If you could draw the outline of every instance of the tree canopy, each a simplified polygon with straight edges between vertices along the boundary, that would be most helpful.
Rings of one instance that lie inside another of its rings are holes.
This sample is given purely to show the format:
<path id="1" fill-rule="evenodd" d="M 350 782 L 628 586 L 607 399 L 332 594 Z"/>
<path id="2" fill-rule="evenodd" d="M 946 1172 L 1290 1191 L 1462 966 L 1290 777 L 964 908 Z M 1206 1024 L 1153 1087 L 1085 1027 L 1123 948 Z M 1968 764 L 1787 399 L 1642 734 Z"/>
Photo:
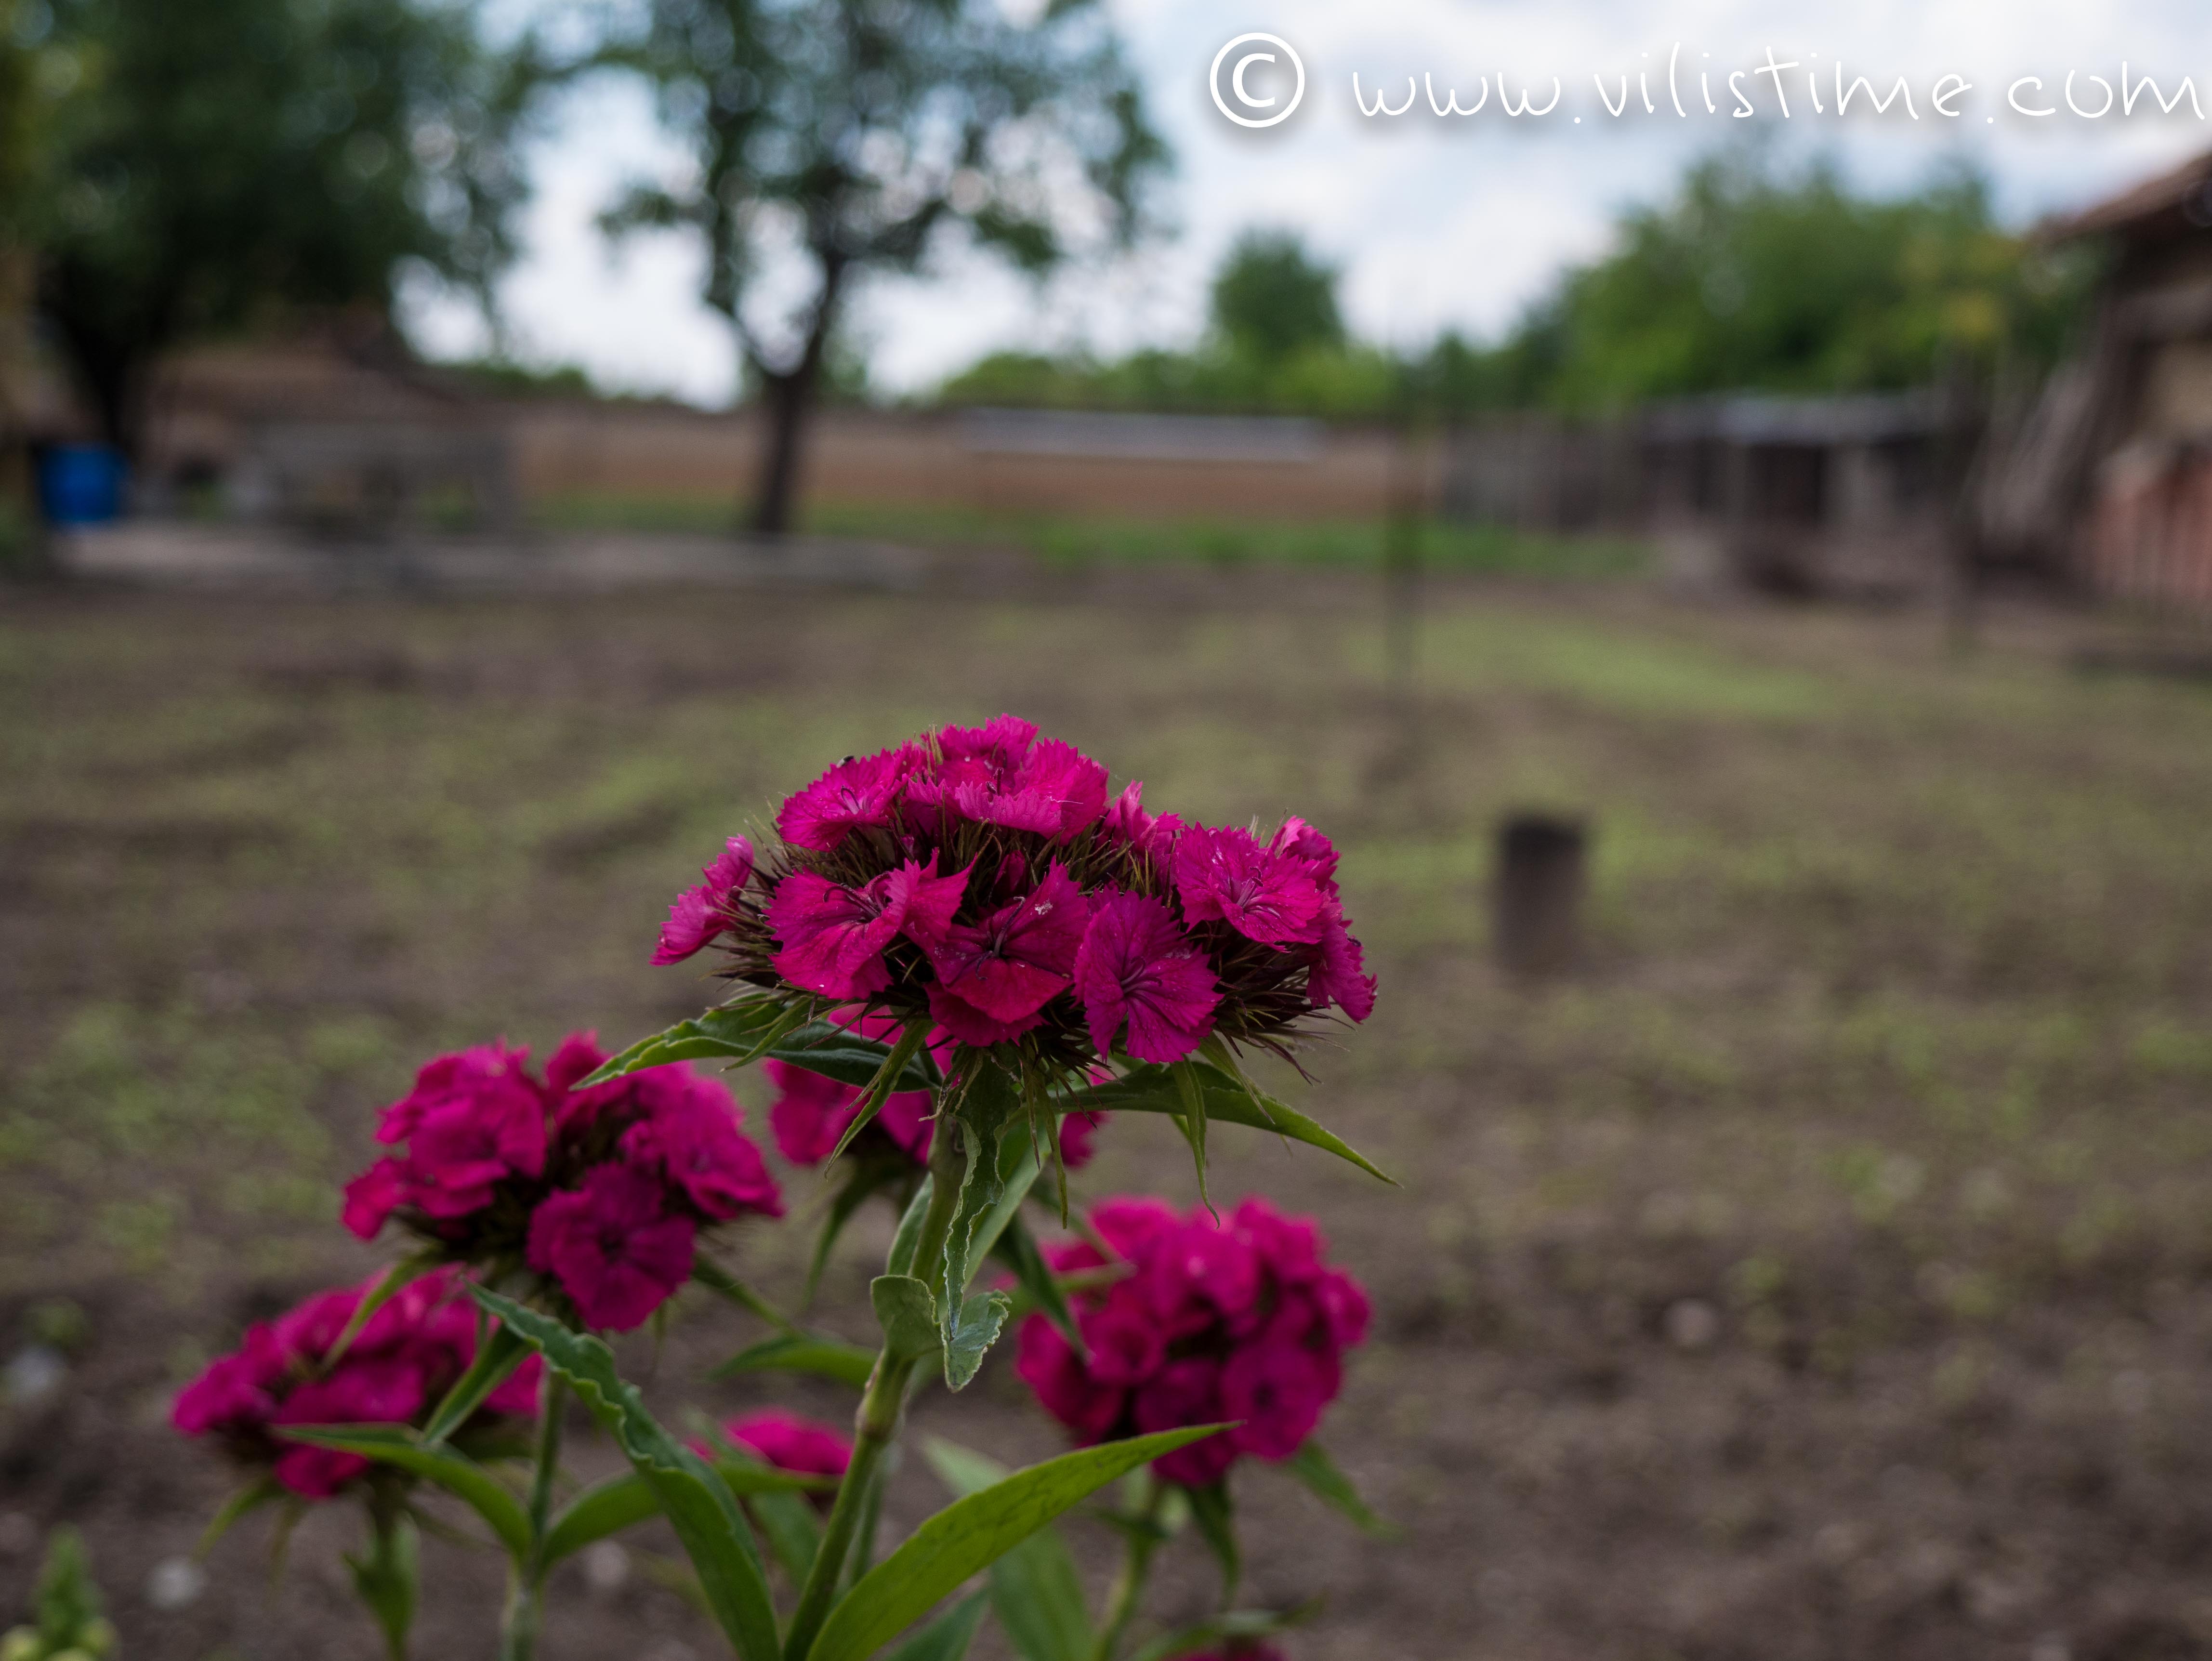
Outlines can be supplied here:
<path id="1" fill-rule="evenodd" d="M 39 308 L 72 361 L 112 440 L 135 446 L 149 367 L 159 353 L 187 338 L 240 327 L 289 307 L 367 306 L 388 313 L 405 261 L 483 293 L 514 252 L 510 220 L 526 190 L 514 155 L 525 106 L 543 70 L 531 46 L 495 53 L 479 40 L 471 7 L 422 0 L 40 0 L 40 79 L 54 93 L 45 113 L 23 229 L 39 252 Z"/>
<path id="2" fill-rule="evenodd" d="M 697 166 L 684 185 L 639 184 L 605 219 L 610 231 L 678 226 L 696 233 L 707 253 L 703 299 L 731 323 L 750 377 L 766 396 L 775 423 L 754 511 L 760 529 L 781 531 L 789 516 L 801 427 L 854 281 L 870 272 L 914 272 L 955 233 L 1032 272 L 1047 271 L 1074 250 L 1127 243 L 1145 227 L 1146 188 L 1165 164 L 1166 150 L 1146 121 L 1139 83 L 1096 0 L 1054 0 L 1030 21 L 1014 21 L 994 0 L 649 0 L 646 30 L 617 55 L 653 76 L 666 125 L 690 148 Z"/>
<path id="3" fill-rule="evenodd" d="M 1336 417 L 1382 417 L 1414 404 L 1449 413 L 1524 407 L 1593 414 L 1655 399 L 1737 389 L 1812 392 L 1877 390 L 1927 384 L 1954 364 L 1987 369 L 2003 356 L 2046 364 L 2058 356 L 2082 309 L 2094 268 L 2080 256 L 2039 250 L 1996 222 L 1985 181 L 1967 171 L 1948 172 L 1902 197 L 1855 193 L 1828 162 L 1788 170 L 1756 150 L 1732 150 L 1694 164 L 1668 201 L 1625 210 L 1607 254 L 1562 273 L 1513 328 L 1487 344 L 1448 330 L 1423 351 L 1395 359 L 1334 329 L 1336 274 L 1281 233 L 1253 234 L 1237 244 L 1216 279 L 1212 328 L 1188 351 L 1148 350 L 1113 362 L 1010 353 L 992 355 L 945 384 L 949 401 L 1169 409 L 1269 410 Z"/>

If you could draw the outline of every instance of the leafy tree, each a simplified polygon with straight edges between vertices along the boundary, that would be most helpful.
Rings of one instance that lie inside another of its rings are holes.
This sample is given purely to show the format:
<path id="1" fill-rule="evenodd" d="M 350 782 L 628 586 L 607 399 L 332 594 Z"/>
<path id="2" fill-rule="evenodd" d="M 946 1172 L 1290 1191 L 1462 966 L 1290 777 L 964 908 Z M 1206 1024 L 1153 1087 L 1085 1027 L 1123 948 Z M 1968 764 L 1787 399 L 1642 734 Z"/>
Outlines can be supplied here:
<path id="1" fill-rule="evenodd" d="M 649 27 L 625 55 L 655 79 L 665 119 L 696 157 L 696 176 L 681 189 L 641 184 L 605 217 L 612 234 L 651 226 L 689 228 L 706 244 L 705 301 L 730 322 L 770 423 L 753 509 L 757 530 L 780 534 L 791 523 L 804 428 L 854 283 L 866 272 L 913 272 L 956 230 L 1032 273 L 1051 269 L 1082 243 L 1126 243 L 1143 229 L 1145 190 L 1167 158 L 1145 114 L 1139 87 L 1096 0 L 1056 0 L 1030 23 L 1010 21 L 994 0 L 650 0 Z M 763 291 L 796 277 L 801 294 L 781 317 Z"/>
<path id="2" fill-rule="evenodd" d="M 1709 159 L 1692 168 L 1671 202 L 1626 214 L 1611 254 L 1568 274 L 1508 341 L 1494 382 L 1514 402 L 1537 400 L 1571 411 L 1620 407 L 1644 399 L 1743 387 L 1811 392 L 1925 385 L 1945 357 L 1987 363 L 2003 352 L 2054 356 L 2081 302 L 2087 273 L 2077 263 L 2051 263 L 1996 223 L 1985 181 L 1968 172 L 1950 173 L 1910 196 L 1877 200 L 1853 194 L 1826 161 L 1791 175 L 1748 150 Z"/>
<path id="3" fill-rule="evenodd" d="M 45 79 L 64 89 L 50 110 L 45 161 L 27 226 L 40 250 L 39 307 L 78 373 L 107 437 L 132 453 L 142 435 L 148 371 L 161 352 L 192 337 L 240 327 L 291 307 L 390 308 L 402 262 L 413 261 L 483 295 L 514 252 L 509 222 L 526 191 L 514 155 L 526 105 L 546 70 L 532 42 L 502 54 L 483 46 L 467 6 L 412 0 L 53 0 Z"/>
<path id="4" fill-rule="evenodd" d="M 1308 350 L 1341 347 L 1346 337 L 1334 293 L 1340 272 L 1311 257 L 1295 232 L 1256 229 L 1245 232 L 1237 241 L 1212 282 L 1211 295 L 1212 325 L 1231 350 L 1264 363 L 1275 364 Z"/>

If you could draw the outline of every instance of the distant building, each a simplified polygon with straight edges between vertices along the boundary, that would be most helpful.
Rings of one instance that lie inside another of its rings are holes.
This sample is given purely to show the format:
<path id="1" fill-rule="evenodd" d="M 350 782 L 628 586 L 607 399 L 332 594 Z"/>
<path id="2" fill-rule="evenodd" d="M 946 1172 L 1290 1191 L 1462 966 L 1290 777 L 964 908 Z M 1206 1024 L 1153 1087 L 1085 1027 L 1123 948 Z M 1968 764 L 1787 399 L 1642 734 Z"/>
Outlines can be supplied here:
<path id="1" fill-rule="evenodd" d="M 1778 593 L 1896 597 L 1931 593 L 1944 581 L 1952 554 L 1955 454 L 1943 399 L 1931 390 L 1807 397 L 1739 393 L 1664 401 L 1609 421 L 1565 423 L 1539 416 L 1502 417 L 1463 429 L 1449 441 L 1444 477 L 1444 509 L 1455 517 L 1544 531 L 1631 532 L 1653 538 L 1674 569 Z"/>
<path id="2" fill-rule="evenodd" d="M 2063 570 L 2099 594 L 2197 610 L 2212 608 L 2212 152 L 2085 210 L 2045 226 L 2039 234 L 2052 244 L 2101 238 L 2112 255 L 2084 347 L 2050 378 L 2033 405 L 1996 433 L 1978 482 L 1975 508 L 1982 538 L 1992 554 Z"/>

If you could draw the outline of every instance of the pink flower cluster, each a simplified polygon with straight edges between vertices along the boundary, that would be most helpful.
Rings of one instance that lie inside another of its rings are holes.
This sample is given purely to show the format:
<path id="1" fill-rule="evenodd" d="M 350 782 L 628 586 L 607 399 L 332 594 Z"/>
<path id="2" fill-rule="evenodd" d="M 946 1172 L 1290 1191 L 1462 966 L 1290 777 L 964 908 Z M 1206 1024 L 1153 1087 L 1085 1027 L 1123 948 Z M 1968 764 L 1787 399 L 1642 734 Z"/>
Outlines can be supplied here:
<path id="1" fill-rule="evenodd" d="M 1279 1461 L 1297 1451 L 1340 1388 L 1342 1354 L 1364 1340 L 1370 1314 L 1367 1297 L 1356 1280 L 1324 1264 L 1325 1241 L 1310 1220 L 1283 1216 L 1260 1198 L 1247 1199 L 1224 1220 L 1200 1208 L 1183 1217 L 1158 1199 L 1115 1198 L 1090 1213 L 1095 1231 L 1129 1268 L 1127 1275 L 1072 1299 L 1089 1357 L 1087 1363 L 1043 1315 L 1028 1317 L 1020 1333 L 1017 1372 L 1081 1445 L 1220 1421 L 1241 1421 L 1237 1428 L 1189 1445 L 1155 1462 L 1163 1479 L 1197 1488 L 1218 1481 L 1241 1454 Z M 1059 1273 L 1104 1267 L 1108 1261 L 1088 1242 L 1074 1242 L 1049 1254 Z"/>
<path id="2" fill-rule="evenodd" d="M 712 943 L 729 954 L 725 973 L 756 986 L 860 1003 L 902 1023 L 925 1017 L 961 1046 L 1015 1044 L 1073 1072 L 1117 1053 L 1146 1063 L 1180 1061 L 1217 1032 L 1229 1041 L 1279 1042 L 1304 1017 L 1334 1008 L 1357 1022 L 1371 1013 L 1374 989 L 1341 908 L 1334 846 L 1316 829 L 1293 818 L 1265 841 L 1244 828 L 1211 828 L 1146 812 L 1135 782 L 1109 803 L 1106 769 L 1024 721 L 1004 715 L 977 728 L 945 727 L 891 751 L 844 761 L 784 802 L 777 820 L 782 846 L 765 860 L 739 837 L 672 906 L 654 961 L 676 963 Z"/>
<path id="3" fill-rule="evenodd" d="M 587 1326 L 619 1330 L 640 1325 L 690 1277 L 698 1230 L 749 1214 L 781 1216 L 782 1201 L 756 1146 L 740 1132 L 742 1112 L 726 1087 L 680 1063 L 647 1068 L 594 1087 L 577 1086 L 607 1058 L 589 1032 L 565 1038 L 539 1080 L 527 1068 L 528 1051 L 495 1043 L 438 1057 L 422 1068 L 410 1092 L 383 1112 L 377 1140 L 402 1150 L 372 1165 L 346 1188 L 343 1221 L 360 1238 L 372 1238 L 390 1218 L 449 1250 L 453 1258 L 502 1271 L 526 1265 L 558 1289 Z"/>
<path id="4" fill-rule="evenodd" d="M 270 1469 L 276 1480 L 294 1493 L 312 1500 L 329 1499 L 368 1470 L 370 1462 L 356 1455 L 285 1441 L 272 1433 L 287 1425 L 414 1422 L 427 1415 L 474 1360 L 476 1306 L 459 1292 L 456 1270 L 436 1270 L 406 1285 L 370 1317 L 335 1365 L 324 1371 L 323 1360 L 377 1281 L 314 1296 L 283 1316 L 250 1327 L 239 1350 L 216 1360 L 177 1396 L 171 1416 L 175 1428 L 191 1437 L 217 1436 L 240 1457 Z M 532 1355 L 488 1398 L 479 1414 L 485 1419 L 534 1415 L 543 1362 Z"/>

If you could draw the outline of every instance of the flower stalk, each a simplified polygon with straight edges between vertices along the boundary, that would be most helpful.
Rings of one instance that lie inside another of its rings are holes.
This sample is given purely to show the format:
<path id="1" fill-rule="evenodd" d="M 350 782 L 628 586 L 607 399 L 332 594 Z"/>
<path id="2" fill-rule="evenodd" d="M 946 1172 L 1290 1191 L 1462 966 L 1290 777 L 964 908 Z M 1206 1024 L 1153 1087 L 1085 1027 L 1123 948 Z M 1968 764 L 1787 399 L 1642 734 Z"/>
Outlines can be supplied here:
<path id="1" fill-rule="evenodd" d="M 534 1441 L 532 1479 L 528 1501 L 531 1546 L 527 1560 L 515 1564 L 502 1623 L 500 1661 L 530 1661 L 542 1621 L 544 1585 L 548 1567 L 544 1558 L 561 1446 L 565 1387 L 558 1374 L 548 1369 L 544 1379 L 540 1413 Z"/>
<path id="2" fill-rule="evenodd" d="M 1145 1501 L 1130 1529 L 1123 1562 L 1114 1585 L 1092 1661 L 1115 1661 L 1133 1619 L 1141 1605 L 1148 1582 L 1151 1562 L 1163 1538 L 1158 1518 L 1168 1488 L 1147 1471 L 1142 1478 L 1146 1490 Z"/>
<path id="3" fill-rule="evenodd" d="M 873 1504 L 873 1493 L 887 1454 L 897 1437 L 909 1388 L 921 1356 L 896 1356 L 888 1343 L 878 1354 L 856 1415 L 853 1455 L 836 1495 L 814 1561 L 793 1615 L 785 1646 L 786 1661 L 800 1661 L 812 1644 L 838 1594 L 847 1564 Z M 954 1135 L 942 1135 L 933 1138 L 930 1159 L 931 1191 L 915 1251 L 914 1267 L 925 1270 L 942 1259 L 959 1198 L 962 1166 Z"/>

